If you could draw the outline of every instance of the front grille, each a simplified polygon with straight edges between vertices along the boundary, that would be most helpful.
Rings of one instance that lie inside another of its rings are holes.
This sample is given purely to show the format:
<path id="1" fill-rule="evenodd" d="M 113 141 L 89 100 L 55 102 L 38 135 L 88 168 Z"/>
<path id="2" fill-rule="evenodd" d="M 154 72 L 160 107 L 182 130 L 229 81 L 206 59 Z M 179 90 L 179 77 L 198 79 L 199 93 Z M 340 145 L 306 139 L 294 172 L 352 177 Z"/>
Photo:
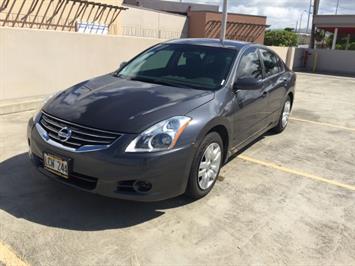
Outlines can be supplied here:
<path id="1" fill-rule="evenodd" d="M 91 190 L 95 189 L 97 185 L 97 179 L 92 177 L 86 176 L 79 174 L 75 173 L 71 173 L 68 179 L 65 179 L 59 176 L 56 177 L 59 178 L 63 181 L 69 184 L 82 188 L 82 189 Z"/>
<path id="2" fill-rule="evenodd" d="M 61 119 L 52 116 L 45 113 L 42 113 L 40 120 L 41 125 L 47 132 L 49 138 L 64 145 L 68 147 L 77 149 L 83 146 L 109 145 L 121 136 L 121 134 L 107 131 L 90 128 L 65 121 Z M 72 134 L 68 140 L 64 141 L 58 136 L 58 132 L 65 127 L 71 130 Z"/>

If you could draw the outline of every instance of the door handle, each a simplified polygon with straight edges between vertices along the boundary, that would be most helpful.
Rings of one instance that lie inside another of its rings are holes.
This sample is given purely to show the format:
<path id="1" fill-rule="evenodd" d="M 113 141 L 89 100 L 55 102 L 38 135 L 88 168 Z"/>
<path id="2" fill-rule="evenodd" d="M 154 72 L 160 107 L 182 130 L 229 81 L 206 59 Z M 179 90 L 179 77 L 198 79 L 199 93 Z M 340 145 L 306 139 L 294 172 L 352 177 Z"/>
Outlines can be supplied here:
<path id="1" fill-rule="evenodd" d="M 288 80 L 287 78 L 283 78 L 279 81 L 281 81 L 281 84 L 287 84 Z"/>

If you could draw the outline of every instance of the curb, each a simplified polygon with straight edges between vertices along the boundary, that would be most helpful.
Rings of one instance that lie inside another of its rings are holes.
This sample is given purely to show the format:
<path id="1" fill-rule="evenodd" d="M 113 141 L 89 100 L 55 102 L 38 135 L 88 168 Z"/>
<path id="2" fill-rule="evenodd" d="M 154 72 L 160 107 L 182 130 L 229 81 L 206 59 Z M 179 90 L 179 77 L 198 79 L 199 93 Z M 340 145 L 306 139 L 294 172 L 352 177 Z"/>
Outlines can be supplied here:
<path id="1" fill-rule="evenodd" d="M 41 105 L 46 97 L 44 96 L 42 97 L 37 97 L 33 99 L 20 99 L 8 100 L 1 102 L 0 100 L 0 115 L 4 115 L 21 112 L 27 111 L 34 110 L 38 109 Z"/>

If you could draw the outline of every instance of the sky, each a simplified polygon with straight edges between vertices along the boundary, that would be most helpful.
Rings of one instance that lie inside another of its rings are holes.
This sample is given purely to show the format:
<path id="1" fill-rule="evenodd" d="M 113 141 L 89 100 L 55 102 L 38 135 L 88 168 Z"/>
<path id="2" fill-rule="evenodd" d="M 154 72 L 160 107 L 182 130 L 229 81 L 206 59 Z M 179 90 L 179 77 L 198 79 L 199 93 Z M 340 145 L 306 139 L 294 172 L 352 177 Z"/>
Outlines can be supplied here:
<path id="1" fill-rule="evenodd" d="M 280 28 L 290 27 L 294 28 L 296 25 L 296 21 L 300 21 L 301 14 L 304 12 L 302 18 L 302 28 L 306 28 L 310 0 L 229 0 L 229 12 L 241 13 L 259 15 L 263 15 L 269 17 L 267 22 L 273 29 Z M 319 14 L 335 14 L 337 0 L 320 0 L 320 7 Z M 340 0 L 339 5 L 338 14 L 355 14 L 355 0 Z M 181 0 L 184 2 L 207 3 L 214 4 L 220 4 L 223 0 Z M 178 0 L 169 0 L 172 1 L 180 1 Z"/>

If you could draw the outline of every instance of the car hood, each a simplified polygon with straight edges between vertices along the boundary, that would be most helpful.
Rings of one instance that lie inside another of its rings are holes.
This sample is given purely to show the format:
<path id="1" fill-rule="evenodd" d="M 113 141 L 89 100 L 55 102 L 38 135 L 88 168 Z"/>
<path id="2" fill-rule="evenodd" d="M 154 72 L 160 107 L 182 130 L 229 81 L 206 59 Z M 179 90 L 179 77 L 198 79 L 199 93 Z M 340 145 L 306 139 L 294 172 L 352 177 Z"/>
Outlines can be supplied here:
<path id="1" fill-rule="evenodd" d="M 44 112 L 67 121 L 94 128 L 125 133 L 139 133 L 158 122 L 171 117 L 185 114 L 199 106 L 213 99 L 214 93 L 210 91 L 174 87 L 117 78 L 112 75 L 107 75 L 83 82 L 72 87 L 49 100 L 43 108 Z"/>

